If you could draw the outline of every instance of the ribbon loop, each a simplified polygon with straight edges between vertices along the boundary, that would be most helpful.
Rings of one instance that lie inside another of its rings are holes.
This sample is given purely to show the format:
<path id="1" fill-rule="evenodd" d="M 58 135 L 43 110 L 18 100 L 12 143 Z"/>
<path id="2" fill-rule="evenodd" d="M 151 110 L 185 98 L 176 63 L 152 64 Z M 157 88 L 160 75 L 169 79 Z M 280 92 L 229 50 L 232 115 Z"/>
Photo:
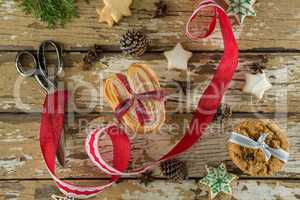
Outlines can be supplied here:
<path id="1" fill-rule="evenodd" d="M 195 41 L 197 41 L 200 39 L 205 38 L 212 34 L 215 28 L 217 20 L 218 9 L 224 10 L 223 9 L 222 7 L 221 7 L 212 0 L 207 0 L 200 3 L 200 4 L 198 8 L 194 11 L 187 24 L 186 29 L 186 33 L 189 38 Z M 191 28 L 192 21 L 197 17 L 197 14 L 205 8 L 208 8 L 211 7 L 214 9 L 212 19 L 208 27 L 208 30 L 203 34 L 200 33 L 196 35 L 197 34 L 193 34 L 193 32 Z"/>
<path id="2" fill-rule="evenodd" d="M 68 98 L 68 91 L 57 91 L 47 95 L 44 103 L 42 116 L 41 120 L 40 135 L 40 146 L 42 153 L 43 158 L 47 168 L 51 176 L 54 180 L 60 191 L 69 197 L 84 198 L 88 198 L 94 196 L 98 193 L 109 187 L 118 180 L 120 176 L 112 176 L 111 180 L 106 185 L 100 186 L 93 186 L 89 187 L 85 186 L 78 186 L 63 180 L 59 179 L 56 175 L 56 166 L 55 157 L 59 141 L 60 135 L 63 129 L 64 113 L 60 110 L 65 107 L 66 107 Z M 119 129 L 114 129 L 116 128 L 111 126 L 98 130 L 94 130 L 97 132 L 106 133 L 109 135 L 112 142 L 114 155 L 113 160 L 113 166 L 120 171 L 123 171 L 127 169 L 130 156 L 130 145 L 129 140 L 125 132 L 124 132 Z M 98 146 L 94 147 L 98 149 Z"/>
<path id="3" fill-rule="evenodd" d="M 268 145 L 264 144 L 263 143 L 260 147 L 260 151 L 261 149 L 264 154 L 266 162 L 267 161 L 269 161 L 272 155 L 272 152 L 271 154 L 270 149 Z"/>
<path id="4" fill-rule="evenodd" d="M 254 140 L 250 138 L 235 132 L 232 132 L 230 137 L 229 142 L 240 145 L 244 147 L 255 149 L 259 149 L 263 152 L 266 161 L 269 161 L 272 155 L 278 159 L 286 163 L 287 161 L 288 163 L 289 153 L 280 148 L 278 149 L 271 148 L 270 146 L 265 143 L 266 137 L 267 139 L 268 134 L 264 133 L 259 137 L 257 141 L 254 141 Z"/>

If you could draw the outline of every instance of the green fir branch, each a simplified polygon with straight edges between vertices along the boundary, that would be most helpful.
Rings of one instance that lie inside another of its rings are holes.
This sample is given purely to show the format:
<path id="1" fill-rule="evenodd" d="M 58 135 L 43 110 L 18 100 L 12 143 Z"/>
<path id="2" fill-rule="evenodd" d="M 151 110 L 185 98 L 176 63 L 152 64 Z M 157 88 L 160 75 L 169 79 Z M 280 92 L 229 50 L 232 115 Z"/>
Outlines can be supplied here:
<path id="1" fill-rule="evenodd" d="M 58 24 L 62 26 L 67 22 L 71 21 L 74 17 L 77 17 L 77 13 L 74 0 L 22 0 L 21 6 L 23 7 L 26 12 L 31 13 L 37 18 L 41 20 L 42 21 L 47 22 L 49 27 L 52 28 L 56 25 Z"/>

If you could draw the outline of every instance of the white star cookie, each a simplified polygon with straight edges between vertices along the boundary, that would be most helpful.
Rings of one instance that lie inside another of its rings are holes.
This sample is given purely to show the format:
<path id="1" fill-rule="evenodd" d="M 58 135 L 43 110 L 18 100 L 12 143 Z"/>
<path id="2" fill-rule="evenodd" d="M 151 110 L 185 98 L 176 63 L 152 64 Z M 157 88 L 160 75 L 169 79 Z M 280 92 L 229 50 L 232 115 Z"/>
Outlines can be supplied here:
<path id="1" fill-rule="evenodd" d="M 103 10 L 97 9 L 97 13 L 99 14 L 99 22 L 107 22 L 110 28 L 111 27 L 112 27 L 115 22 L 118 23 L 123 17 L 124 16 L 130 16 L 131 14 L 130 6 L 131 6 L 133 0 L 103 0 L 104 4 L 105 4 L 104 8 L 101 9 Z"/>
<path id="2" fill-rule="evenodd" d="M 246 83 L 243 89 L 243 92 L 250 93 L 256 96 L 258 99 L 262 99 L 264 92 L 271 88 L 272 86 L 269 82 L 265 74 L 266 73 L 262 73 L 254 74 L 246 73 L 245 76 Z"/>
<path id="3" fill-rule="evenodd" d="M 174 49 L 169 51 L 164 52 L 164 54 L 168 61 L 168 69 L 177 68 L 175 69 L 187 70 L 188 62 L 191 57 L 192 57 L 192 53 L 188 51 L 185 50 L 179 42 Z"/>

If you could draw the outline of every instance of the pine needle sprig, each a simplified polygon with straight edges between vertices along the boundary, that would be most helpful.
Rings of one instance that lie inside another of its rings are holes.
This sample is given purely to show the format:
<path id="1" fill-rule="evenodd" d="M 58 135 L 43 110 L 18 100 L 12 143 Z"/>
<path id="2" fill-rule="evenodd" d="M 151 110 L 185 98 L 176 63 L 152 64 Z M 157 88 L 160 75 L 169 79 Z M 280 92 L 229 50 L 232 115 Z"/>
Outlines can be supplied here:
<path id="1" fill-rule="evenodd" d="M 31 13 L 37 18 L 38 18 L 42 21 L 47 22 L 49 27 L 52 28 L 56 25 L 59 24 L 62 26 L 73 18 L 78 16 L 77 13 L 74 0 L 22 0 L 21 6 L 23 7 L 26 12 Z"/>

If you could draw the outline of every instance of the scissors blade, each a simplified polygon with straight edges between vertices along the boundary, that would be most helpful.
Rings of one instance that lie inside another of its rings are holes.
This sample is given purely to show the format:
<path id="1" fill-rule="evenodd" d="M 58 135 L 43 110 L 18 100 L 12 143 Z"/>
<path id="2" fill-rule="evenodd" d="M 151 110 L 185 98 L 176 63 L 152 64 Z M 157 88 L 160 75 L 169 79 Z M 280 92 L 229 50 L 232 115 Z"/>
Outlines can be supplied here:
<path id="1" fill-rule="evenodd" d="M 39 73 L 35 74 L 35 77 L 40 86 L 46 93 L 50 93 L 50 90 L 49 87 L 50 89 L 52 85 L 51 84 L 42 74 L 38 72 Z"/>
<path id="2" fill-rule="evenodd" d="M 61 166 L 64 167 L 65 163 L 65 148 L 66 140 L 64 132 L 64 129 L 61 134 L 61 135 L 60 139 L 59 144 L 56 155 L 58 161 Z"/>

